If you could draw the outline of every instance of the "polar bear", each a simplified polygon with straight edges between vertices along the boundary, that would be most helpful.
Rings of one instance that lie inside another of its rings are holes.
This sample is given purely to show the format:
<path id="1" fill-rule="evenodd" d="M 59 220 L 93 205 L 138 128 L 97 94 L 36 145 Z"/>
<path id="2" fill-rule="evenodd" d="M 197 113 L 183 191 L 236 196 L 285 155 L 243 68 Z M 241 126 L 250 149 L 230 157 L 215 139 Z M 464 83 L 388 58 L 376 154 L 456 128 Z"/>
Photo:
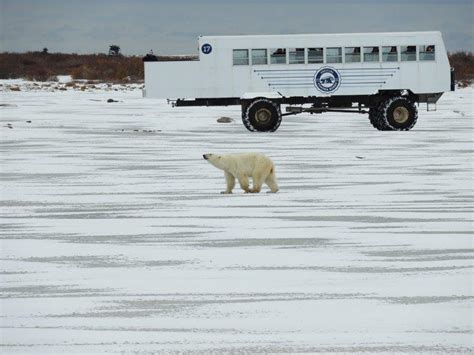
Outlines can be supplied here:
<path id="1" fill-rule="evenodd" d="M 224 170 L 226 182 L 226 190 L 221 193 L 230 194 L 235 186 L 235 179 L 237 178 L 242 189 L 247 193 L 259 193 L 264 182 L 270 187 L 271 192 L 276 193 L 279 189 L 276 180 L 274 164 L 269 158 L 262 154 L 256 153 L 244 153 L 240 154 L 228 154 L 224 155 L 210 154 L 204 154 L 203 158 L 217 168 Z M 252 177 L 253 183 L 253 188 L 249 189 L 249 177 Z"/>

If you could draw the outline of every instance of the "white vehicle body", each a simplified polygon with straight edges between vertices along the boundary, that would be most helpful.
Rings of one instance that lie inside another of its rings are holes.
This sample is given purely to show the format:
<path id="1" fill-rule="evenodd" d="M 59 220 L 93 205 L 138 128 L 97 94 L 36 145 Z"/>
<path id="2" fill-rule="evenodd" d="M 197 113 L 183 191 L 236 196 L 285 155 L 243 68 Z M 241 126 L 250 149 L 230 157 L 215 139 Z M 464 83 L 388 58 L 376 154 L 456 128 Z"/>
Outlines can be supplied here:
<path id="1" fill-rule="evenodd" d="M 218 98 L 289 97 L 301 97 L 339 95 L 372 95 L 384 90 L 409 90 L 415 94 L 440 93 L 451 90 L 450 67 L 444 43 L 440 32 L 404 32 L 398 33 L 322 34 L 229 36 L 207 36 L 199 37 L 199 60 L 193 61 L 159 62 L 145 62 L 145 97 L 172 99 Z M 315 82 L 318 71 L 326 67 L 332 68 L 339 76 L 339 83 L 336 89 L 328 91 L 320 90 Z M 308 63 L 309 48 L 323 48 L 322 63 Z M 234 50 L 248 50 L 248 64 L 235 65 L 233 58 Z M 290 48 L 304 49 L 304 62 L 290 64 Z M 271 64 L 272 49 L 285 49 L 285 64 Z M 266 49 L 266 64 L 253 63 L 252 50 Z M 385 61 L 382 52 L 384 47 L 397 47 L 396 61 Z M 431 46 L 435 49 L 432 60 L 422 60 L 422 46 Z M 404 57 L 403 48 L 416 47 L 415 60 L 407 61 Z M 372 56 L 371 61 L 366 61 L 364 50 L 379 47 L 378 58 Z M 339 47 L 341 52 L 340 63 L 334 62 L 334 57 L 328 58 L 328 53 Z M 359 48 L 360 57 L 349 53 L 348 49 Z"/>

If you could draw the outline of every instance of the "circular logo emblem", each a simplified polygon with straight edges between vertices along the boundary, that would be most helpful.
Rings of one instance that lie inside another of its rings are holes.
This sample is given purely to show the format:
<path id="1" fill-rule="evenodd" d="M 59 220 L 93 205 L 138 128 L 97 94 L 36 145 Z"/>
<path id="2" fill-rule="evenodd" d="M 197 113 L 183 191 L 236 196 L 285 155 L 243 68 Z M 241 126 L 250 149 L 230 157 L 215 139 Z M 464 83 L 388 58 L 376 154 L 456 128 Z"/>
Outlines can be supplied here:
<path id="1" fill-rule="evenodd" d="M 316 72 L 314 76 L 314 84 L 316 88 L 320 91 L 324 93 L 330 93 L 335 91 L 339 88 L 341 80 L 340 79 L 340 75 L 337 70 L 331 67 L 323 67 Z"/>
<path id="2" fill-rule="evenodd" d="M 212 51 L 212 46 L 210 44 L 206 43 L 202 45 L 201 49 L 204 54 L 210 54 Z"/>

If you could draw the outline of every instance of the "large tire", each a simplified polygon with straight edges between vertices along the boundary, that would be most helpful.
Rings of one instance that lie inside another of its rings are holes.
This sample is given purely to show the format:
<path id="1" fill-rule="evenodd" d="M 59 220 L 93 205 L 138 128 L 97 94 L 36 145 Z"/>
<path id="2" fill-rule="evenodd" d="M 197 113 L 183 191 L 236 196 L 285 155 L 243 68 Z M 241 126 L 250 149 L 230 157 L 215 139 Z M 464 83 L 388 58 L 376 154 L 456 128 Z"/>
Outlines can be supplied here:
<path id="1" fill-rule="evenodd" d="M 250 131 L 269 132 L 273 132 L 277 130 L 281 123 L 282 116 L 281 115 L 280 105 L 270 100 L 263 98 L 252 101 L 243 112 L 242 118 L 244 126 Z"/>
<path id="2" fill-rule="evenodd" d="M 257 130 L 252 126 L 248 124 L 248 120 L 244 119 L 246 118 L 247 110 L 249 103 L 247 102 L 241 104 L 241 115 L 242 121 L 244 125 L 249 131 L 254 132 Z"/>
<path id="3" fill-rule="evenodd" d="M 380 105 L 379 106 L 370 108 L 369 111 L 369 119 L 372 126 L 378 130 L 384 131 L 391 130 L 391 128 L 380 118 L 381 114 Z"/>
<path id="4" fill-rule="evenodd" d="M 379 120 L 391 130 L 404 131 L 412 129 L 417 122 L 418 114 L 417 109 L 413 101 L 409 100 L 407 97 L 398 96 L 392 97 L 381 103 L 379 111 Z"/>

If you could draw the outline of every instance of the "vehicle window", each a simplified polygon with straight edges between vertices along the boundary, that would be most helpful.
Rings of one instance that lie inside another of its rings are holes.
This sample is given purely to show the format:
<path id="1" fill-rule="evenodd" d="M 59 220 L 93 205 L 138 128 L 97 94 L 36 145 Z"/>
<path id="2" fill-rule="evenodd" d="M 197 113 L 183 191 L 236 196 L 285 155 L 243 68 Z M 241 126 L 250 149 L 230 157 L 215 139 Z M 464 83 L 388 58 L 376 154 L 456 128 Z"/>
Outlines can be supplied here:
<path id="1" fill-rule="evenodd" d="M 416 61 L 416 46 L 401 46 L 401 61 Z"/>
<path id="2" fill-rule="evenodd" d="M 252 49 L 251 54 L 252 52 L 252 65 L 263 65 L 267 64 L 267 50 L 265 49 Z"/>
<path id="3" fill-rule="evenodd" d="M 378 62 L 379 60 L 379 47 L 363 47 L 363 61 L 366 62 Z"/>
<path id="4" fill-rule="evenodd" d="M 333 47 L 331 48 L 327 48 L 326 51 L 326 63 L 342 63 L 342 48 L 338 47 Z"/>
<path id="5" fill-rule="evenodd" d="M 419 57 L 420 61 L 430 61 L 435 60 L 435 45 L 421 45 L 423 46 L 419 46 Z"/>
<path id="6" fill-rule="evenodd" d="M 279 48 L 277 49 L 271 49 L 270 52 L 270 64 L 286 64 L 286 49 L 284 48 Z"/>
<path id="7" fill-rule="evenodd" d="M 382 48 L 382 61 L 385 62 L 394 62 L 398 61 L 398 57 L 397 48 L 396 46 L 385 46 L 383 47 Z"/>
<path id="8" fill-rule="evenodd" d="M 345 47 L 344 51 L 345 55 L 345 61 L 346 63 L 353 62 L 360 62 L 361 60 L 361 56 L 360 47 Z"/>
<path id="9" fill-rule="evenodd" d="M 248 49 L 234 49 L 233 52 L 233 64 L 236 65 L 248 65 L 249 63 L 249 53 Z"/>
<path id="10" fill-rule="evenodd" d="M 323 63 L 323 48 L 308 48 L 308 63 Z"/>
<path id="11" fill-rule="evenodd" d="M 304 48 L 290 48 L 289 51 L 289 64 L 304 64 L 305 60 L 304 55 Z"/>

